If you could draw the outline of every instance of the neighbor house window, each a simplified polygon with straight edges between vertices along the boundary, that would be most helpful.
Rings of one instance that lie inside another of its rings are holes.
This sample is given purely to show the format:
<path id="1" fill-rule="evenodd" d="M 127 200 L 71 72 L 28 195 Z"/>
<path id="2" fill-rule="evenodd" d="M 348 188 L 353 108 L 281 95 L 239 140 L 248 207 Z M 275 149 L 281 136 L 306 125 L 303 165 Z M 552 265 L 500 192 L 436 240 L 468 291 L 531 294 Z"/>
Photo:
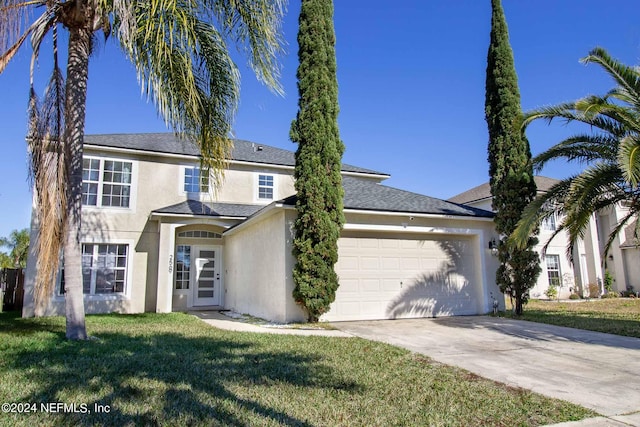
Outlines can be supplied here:
<path id="1" fill-rule="evenodd" d="M 175 281 L 175 289 L 189 289 L 190 277 L 191 269 L 190 271 L 191 257 L 191 247 L 187 245 L 178 245 L 176 249 L 176 258 Z"/>
<path id="2" fill-rule="evenodd" d="M 560 287 L 561 283 L 560 259 L 559 255 L 546 255 L 545 258 L 548 278 L 550 286 L 551 285 Z"/>
<path id="3" fill-rule="evenodd" d="M 543 220 L 541 226 L 542 230 L 551 231 L 555 231 L 557 227 L 556 224 L 556 215 L 554 212 L 552 215 L 548 217 Z"/>
<path id="4" fill-rule="evenodd" d="M 82 269 L 83 293 L 87 295 L 118 294 L 126 293 L 127 285 L 128 251 L 128 244 L 82 244 Z M 64 294 L 65 290 L 64 275 L 64 268 L 61 273 L 60 294 Z"/>
<path id="5" fill-rule="evenodd" d="M 273 200 L 274 196 L 274 175 L 258 174 L 258 200 Z"/>
<path id="6" fill-rule="evenodd" d="M 132 179 L 132 162 L 90 158 L 83 158 L 83 167 L 82 202 L 83 206 L 115 207 L 128 208 L 130 205 L 131 185 Z"/>
<path id="7" fill-rule="evenodd" d="M 184 183 L 183 190 L 188 193 L 205 193 L 209 191 L 209 173 L 207 169 L 201 169 L 197 167 L 193 167 L 189 168 L 185 168 L 184 179 Z"/>

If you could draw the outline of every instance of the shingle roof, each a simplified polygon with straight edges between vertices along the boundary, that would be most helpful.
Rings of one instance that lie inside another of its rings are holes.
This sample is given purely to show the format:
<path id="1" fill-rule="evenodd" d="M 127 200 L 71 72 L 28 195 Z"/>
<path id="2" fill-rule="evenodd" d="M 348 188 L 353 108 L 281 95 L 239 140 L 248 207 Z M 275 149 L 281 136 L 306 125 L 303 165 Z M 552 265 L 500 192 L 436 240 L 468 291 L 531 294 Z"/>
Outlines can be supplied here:
<path id="1" fill-rule="evenodd" d="M 190 215 L 201 216 L 215 216 L 245 218 L 249 217 L 266 206 L 264 205 L 238 204 L 232 203 L 220 203 L 202 202 L 194 200 L 188 200 L 183 202 L 162 208 L 154 210 L 153 213 L 164 214 Z"/>
<path id="2" fill-rule="evenodd" d="M 493 212 L 458 204 L 403 190 L 352 177 L 343 177 L 344 197 L 344 209 L 396 212 L 445 215 L 490 218 L 494 216 Z M 283 199 L 283 203 L 290 205 L 295 205 L 296 195 Z"/>
<path id="3" fill-rule="evenodd" d="M 455 203 L 462 203 L 462 204 L 475 202 L 477 201 L 491 198 L 490 184 L 487 182 L 450 198 L 447 200 Z M 542 176 L 534 176 L 534 180 L 536 184 L 538 192 L 546 192 L 554 185 L 559 182 L 559 180 Z"/>
<path id="4" fill-rule="evenodd" d="M 176 138 L 173 133 L 143 133 L 141 134 L 115 134 L 85 135 L 84 142 L 89 145 L 136 150 L 158 153 L 199 156 L 200 152 L 198 148 L 190 142 Z M 231 160 L 293 167 L 295 163 L 294 152 L 279 148 L 243 140 L 235 139 L 231 156 Z M 387 176 L 389 174 L 346 164 L 342 164 L 343 172 L 351 172 Z"/>

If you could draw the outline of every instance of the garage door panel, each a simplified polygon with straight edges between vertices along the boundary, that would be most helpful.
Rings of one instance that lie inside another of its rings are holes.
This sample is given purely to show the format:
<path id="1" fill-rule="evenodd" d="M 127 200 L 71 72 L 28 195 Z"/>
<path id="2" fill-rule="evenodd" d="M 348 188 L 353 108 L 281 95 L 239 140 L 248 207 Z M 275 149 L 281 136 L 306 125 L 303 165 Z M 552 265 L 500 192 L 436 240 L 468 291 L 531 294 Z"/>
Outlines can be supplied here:
<path id="1" fill-rule="evenodd" d="M 361 270 L 373 270 L 378 271 L 380 268 L 380 263 L 378 257 L 364 256 L 363 255 L 360 259 L 359 265 Z"/>
<path id="2" fill-rule="evenodd" d="M 344 237 L 339 240 L 339 262 L 335 265 L 340 282 L 335 301 L 324 318 L 331 320 L 381 319 L 411 317 L 425 317 L 462 314 L 478 314 L 477 301 L 480 286 L 476 278 L 477 269 L 473 241 L 469 238 L 436 238 L 430 235 L 419 239 L 395 239 L 359 237 Z"/>
<path id="3" fill-rule="evenodd" d="M 400 270 L 400 259 L 396 257 L 391 258 L 389 257 L 382 257 L 381 264 L 383 270 L 387 271 L 391 270 L 392 271 L 396 271 Z"/>

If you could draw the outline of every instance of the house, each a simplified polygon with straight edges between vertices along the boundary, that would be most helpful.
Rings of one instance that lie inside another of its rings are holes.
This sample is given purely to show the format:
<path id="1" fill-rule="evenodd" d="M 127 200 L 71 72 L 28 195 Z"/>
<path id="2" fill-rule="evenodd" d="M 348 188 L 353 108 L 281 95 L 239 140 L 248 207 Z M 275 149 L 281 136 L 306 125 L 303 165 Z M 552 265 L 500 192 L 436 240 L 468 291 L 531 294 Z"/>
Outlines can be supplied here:
<path id="1" fill-rule="evenodd" d="M 568 236 L 563 230 L 553 238 L 561 219 L 554 215 L 541 223 L 539 234 L 539 243 L 535 249 L 541 256 L 542 272 L 536 284 L 530 291 L 531 298 L 546 298 L 545 293 L 551 283 L 555 283 L 558 288 L 560 298 L 568 298 L 573 292 L 588 297 L 588 284 L 597 284 L 602 292 L 605 269 L 602 256 L 609 233 L 628 210 L 621 205 L 599 212 L 593 216 L 584 236 L 574 248 L 572 255 L 573 261 L 567 256 Z M 613 290 L 620 292 L 632 286 L 636 291 L 640 291 L 640 251 L 633 236 L 634 225 L 632 224 L 626 228 L 626 232 L 617 237 L 607 257 L 606 268 L 613 277 Z M 492 198 L 488 182 L 448 199 L 449 201 L 487 210 L 492 210 Z M 534 176 L 538 194 L 543 194 L 559 181 L 555 179 L 542 176 Z M 546 252 L 542 250 L 549 241 Z"/>
<path id="2" fill-rule="evenodd" d="M 85 136 L 81 243 L 86 313 L 121 312 L 125 313 L 162 312 L 223 308 L 279 322 L 304 321 L 305 313 L 293 300 L 292 224 L 296 216 L 293 170 L 294 152 L 236 139 L 223 183 L 215 193 L 211 175 L 200 169 L 199 152 L 192 144 L 175 138 L 172 134 L 117 134 Z M 344 209 L 346 220 L 339 242 L 339 260 L 335 266 L 340 282 L 335 301 L 322 319 L 332 321 L 480 314 L 491 311 L 493 296 L 499 293 L 494 280 L 497 261 L 490 254 L 487 242 L 496 237 L 491 212 L 382 185 L 388 174 L 343 163 Z M 34 315 L 33 289 L 37 263 L 30 258 L 27 269 L 24 316 Z M 64 285 L 60 279 L 46 313 L 64 314 Z M 37 223 L 32 223 L 32 233 L 37 230 Z"/>

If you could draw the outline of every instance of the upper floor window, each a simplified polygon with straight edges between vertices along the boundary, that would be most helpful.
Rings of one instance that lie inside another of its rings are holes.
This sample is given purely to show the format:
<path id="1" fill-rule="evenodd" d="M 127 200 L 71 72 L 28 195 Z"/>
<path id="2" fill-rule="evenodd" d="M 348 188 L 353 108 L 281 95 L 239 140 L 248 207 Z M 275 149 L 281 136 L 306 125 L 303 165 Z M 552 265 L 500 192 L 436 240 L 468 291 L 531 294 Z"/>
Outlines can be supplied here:
<path id="1" fill-rule="evenodd" d="M 557 229 L 556 220 L 556 214 L 554 213 L 548 217 L 543 220 L 541 226 L 542 230 L 550 231 L 554 231 Z"/>
<path id="2" fill-rule="evenodd" d="M 274 196 L 274 175 L 260 174 L 258 176 L 258 200 L 273 200 Z"/>
<path id="3" fill-rule="evenodd" d="M 184 192 L 189 193 L 205 193 L 209 191 L 209 173 L 207 169 L 202 170 L 197 167 L 186 167 L 184 174 L 184 184 L 183 188 Z"/>
<path id="4" fill-rule="evenodd" d="M 83 205 L 88 206 L 115 207 L 128 208 L 130 205 L 132 174 L 132 162 L 92 158 L 83 158 L 83 170 L 82 201 Z"/>

